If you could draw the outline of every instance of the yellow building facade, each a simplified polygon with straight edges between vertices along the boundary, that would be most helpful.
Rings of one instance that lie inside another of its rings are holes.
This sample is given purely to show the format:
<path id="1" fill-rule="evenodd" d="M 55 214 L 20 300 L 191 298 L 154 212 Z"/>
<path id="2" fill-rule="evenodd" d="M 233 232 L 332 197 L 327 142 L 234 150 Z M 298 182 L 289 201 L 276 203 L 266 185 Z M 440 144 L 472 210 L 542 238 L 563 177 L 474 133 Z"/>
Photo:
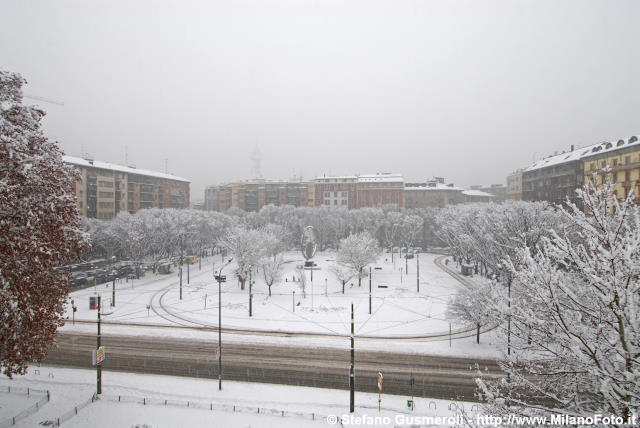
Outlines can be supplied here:
<path id="1" fill-rule="evenodd" d="M 606 181 L 605 174 L 602 169 L 608 166 L 611 170 L 607 174 L 614 185 L 614 191 L 617 199 L 625 199 L 632 190 L 636 203 L 640 202 L 640 143 L 637 136 L 633 136 L 627 140 L 619 140 L 616 142 L 604 142 L 592 148 L 590 154 L 582 157 L 584 176 L 584 182 L 596 180 L 596 184 L 601 185 Z"/>

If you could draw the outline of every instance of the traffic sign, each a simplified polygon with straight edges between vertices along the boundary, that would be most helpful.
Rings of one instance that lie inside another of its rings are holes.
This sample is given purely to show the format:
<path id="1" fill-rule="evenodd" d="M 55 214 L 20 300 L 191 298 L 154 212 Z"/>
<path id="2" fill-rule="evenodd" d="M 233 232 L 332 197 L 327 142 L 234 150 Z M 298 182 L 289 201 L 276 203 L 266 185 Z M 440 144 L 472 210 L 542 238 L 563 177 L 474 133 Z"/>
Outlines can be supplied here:
<path id="1" fill-rule="evenodd" d="M 104 346 L 102 346 L 92 352 L 92 363 L 94 366 L 97 365 L 101 365 L 103 362 L 106 356 Z"/>

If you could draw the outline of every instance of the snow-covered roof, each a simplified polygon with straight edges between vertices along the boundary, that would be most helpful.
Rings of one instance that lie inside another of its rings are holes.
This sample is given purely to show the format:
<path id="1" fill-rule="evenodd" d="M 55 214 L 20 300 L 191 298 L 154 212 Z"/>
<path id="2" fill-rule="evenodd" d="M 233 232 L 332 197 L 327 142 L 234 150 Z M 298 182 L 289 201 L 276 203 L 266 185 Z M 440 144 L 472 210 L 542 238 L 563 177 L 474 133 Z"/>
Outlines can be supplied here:
<path id="1" fill-rule="evenodd" d="M 357 176 L 359 182 L 404 182 L 403 177 L 401 173 L 378 173 L 376 174 L 363 174 Z"/>
<path id="2" fill-rule="evenodd" d="M 466 190 L 462 191 L 462 194 L 466 196 L 483 197 L 488 197 L 492 198 L 496 196 L 495 195 L 478 190 Z"/>
<path id="3" fill-rule="evenodd" d="M 432 191 L 447 191 L 445 190 L 454 191 L 462 191 L 466 189 L 453 185 L 449 185 L 441 183 L 430 183 L 430 185 L 418 186 L 405 186 L 404 190 L 409 190 Z"/>
<path id="4" fill-rule="evenodd" d="M 328 182 L 336 180 L 340 181 L 351 180 L 349 181 L 356 180 L 359 182 L 405 182 L 401 173 L 377 173 L 375 174 L 362 174 L 339 176 L 322 176 L 316 177 L 315 181 Z"/>
<path id="5" fill-rule="evenodd" d="M 604 152 L 612 151 L 634 145 L 640 144 L 636 135 L 626 140 L 621 139 L 614 142 L 605 141 L 580 148 L 578 148 L 572 151 L 545 158 L 535 162 L 535 163 L 524 169 L 525 172 L 565 163 L 600 154 Z"/>
<path id="6" fill-rule="evenodd" d="M 63 156 L 63 161 L 66 163 L 78 166 L 101 169 L 123 172 L 133 174 L 149 176 L 171 180 L 190 183 L 190 180 L 164 173 L 139 169 L 100 161 L 90 161 L 86 159 L 70 156 Z"/>

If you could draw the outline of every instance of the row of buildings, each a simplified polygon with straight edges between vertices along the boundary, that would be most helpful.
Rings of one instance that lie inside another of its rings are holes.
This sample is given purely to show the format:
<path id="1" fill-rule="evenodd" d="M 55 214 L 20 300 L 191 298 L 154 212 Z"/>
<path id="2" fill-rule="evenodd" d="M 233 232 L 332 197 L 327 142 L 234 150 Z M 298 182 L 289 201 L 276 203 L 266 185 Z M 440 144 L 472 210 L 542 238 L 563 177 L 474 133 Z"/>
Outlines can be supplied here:
<path id="1" fill-rule="evenodd" d="M 451 204 L 494 200 L 500 201 L 505 199 L 506 189 L 505 185 L 493 185 L 487 189 L 477 185 L 468 190 L 445 182 L 440 176 L 424 182 L 405 182 L 403 176 L 397 173 L 378 173 L 343 176 L 322 176 L 309 181 L 288 181 L 250 180 L 210 186 L 205 189 L 205 198 L 203 206 L 204 210 L 224 212 L 233 207 L 248 211 L 259 211 L 264 205 L 325 206 L 337 208 L 356 209 L 367 207 L 379 207 L 391 204 L 404 208 L 442 207 Z"/>
<path id="2" fill-rule="evenodd" d="M 467 189 L 445 183 L 444 178 L 438 177 L 422 182 L 405 182 L 402 175 L 397 173 L 379 173 L 342 176 L 323 176 L 308 181 L 298 180 L 282 181 L 258 180 L 242 181 L 206 187 L 204 203 L 197 207 L 209 211 L 224 212 L 233 207 L 248 211 L 259 211 L 264 205 L 319 206 L 323 205 L 337 208 L 356 209 L 366 207 L 380 207 L 391 204 L 404 208 L 442 207 L 451 204 L 492 200 L 497 201 L 504 200 L 506 189 L 503 185 L 494 185 L 488 188 L 477 186 Z M 80 176 L 73 189 L 76 196 L 80 214 L 87 217 L 108 220 L 113 218 L 120 212 L 136 213 L 139 209 L 152 208 L 188 208 L 190 204 L 189 180 L 169 174 L 99 161 L 88 158 L 63 156 L 64 162 L 76 168 Z"/>
<path id="3" fill-rule="evenodd" d="M 581 187 L 595 176 L 599 184 L 603 184 L 607 176 L 614 184 L 614 193 L 619 198 L 625 198 L 633 190 L 636 201 L 640 200 L 640 143 L 637 136 L 633 136 L 625 140 L 606 141 L 579 148 L 572 146 L 569 151 L 556 154 L 540 160 L 527 167 L 516 171 L 507 177 L 507 199 L 531 201 L 546 201 L 562 205 L 567 199 L 576 203 L 576 189 Z M 608 173 L 602 170 L 608 166 Z"/>
<path id="4" fill-rule="evenodd" d="M 134 213 L 141 209 L 148 208 L 189 208 L 189 180 L 168 174 L 152 171 L 140 170 L 132 166 L 125 166 L 98 161 L 88 158 L 81 158 L 64 155 L 63 160 L 66 164 L 74 166 L 78 171 L 81 177 L 74 184 L 74 191 L 76 195 L 80 214 L 87 217 L 108 220 L 113 218 L 120 212 Z"/>

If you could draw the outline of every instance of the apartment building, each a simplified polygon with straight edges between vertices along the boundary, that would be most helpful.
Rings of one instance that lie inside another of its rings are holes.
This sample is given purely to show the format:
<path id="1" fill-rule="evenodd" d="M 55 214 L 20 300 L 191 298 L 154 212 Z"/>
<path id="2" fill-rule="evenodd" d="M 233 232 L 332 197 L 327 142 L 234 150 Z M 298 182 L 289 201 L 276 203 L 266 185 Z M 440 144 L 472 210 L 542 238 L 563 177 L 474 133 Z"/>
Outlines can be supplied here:
<path id="1" fill-rule="evenodd" d="M 577 149 L 572 146 L 569 152 L 554 155 L 538 161 L 522 171 L 522 200 L 535 201 L 546 201 L 557 204 L 564 204 L 568 200 L 579 205 L 576 192 L 586 181 L 592 179 L 592 174 L 596 173 L 599 178 L 598 185 L 603 182 L 602 168 L 608 166 L 612 168 L 608 175 L 616 184 L 616 193 L 618 198 L 623 198 L 632 190 L 636 192 L 640 191 L 638 187 L 640 176 L 640 144 L 637 136 L 632 136 L 627 140 L 621 139 L 614 142 L 605 141 Z"/>
<path id="2" fill-rule="evenodd" d="M 357 209 L 365 207 L 380 207 L 386 205 L 393 204 L 400 208 L 404 207 L 404 181 L 402 175 L 398 173 L 378 173 L 374 174 L 363 174 L 343 176 L 324 176 L 315 178 L 315 205 L 324 205 L 334 207 L 343 207 L 349 209 Z"/>
<path id="3" fill-rule="evenodd" d="M 208 186 L 205 190 L 205 210 L 224 212 L 232 207 L 236 207 L 246 211 L 258 212 L 263 206 L 270 204 L 277 206 L 287 205 L 298 206 L 313 206 L 315 202 L 314 182 L 300 181 L 272 181 L 261 179 L 244 181 Z"/>
<path id="4" fill-rule="evenodd" d="M 323 205 L 353 209 L 364 207 L 382 206 L 388 204 L 403 206 L 403 180 L 400 174 L 381 173 L 375 174 L 344 176 L 318 177 L 312 181 L 270 181 L 261 179 L 208 186 L 205 190 L 205 209 L 223 212 L 232 207 L 236 207 L 248 211 L 259 211 L 263 206 L 271 204 L 277 206 L 289 205 L 296 206 L 316 206 Z"/>
<path id="5" fill-rule="evenodd" d="M 522 177 L 523 175 L 522 170 L 518 170 L 507 176 L 507 180 L 506 199 L 511 200 L 517 201 L 522 200 Z"/>
<path id="6" fill-rule="evenodd" d="M 445 183 L 444 177 L 435 177 L 424 182 L 405 183 L 404 194 L 405 208 L 430 208 L 428 207 L 441 208 L 453 204 L 494 201 L 496 196 L 478 189 L 473 188 L 468 190 L 450 183 Z"/>
<path id="7" fill-rule="evenodd" d="M 597 184 L 604 184 L 606 175 L 614 185 L 614 194 L 620 199 L 625 198 L 633 191 L 635 201 L 640 203 L 640 144 L 637 136 L 633 136 L 627 140 L 620 139 L 616 142 L 604 142 L 597 145 L 591 149 L 589 153 L 582 158 L 584 169 L 584 182 L 593 181 Z M 604 167 L 609 167 L 610 171 L 606 173 L 602 171 Z"/>
<path id="8" fill-rule="evenodd" d="M 189 191 L 190 181 L 173 175 L 152 171 L 141 170 L 130 166 L 125 166 L 98 161 L 88 158 L 81 158 L 69 156 L 63 156 L 64 162 L 75 167 L 80 172 L 80 179 L 75 183 L 74 187 L 81 215 L 92 218 L 107 220 L 111 219 L 122 211 L 133 213 L 146 208 L 189 208 Z"/>

